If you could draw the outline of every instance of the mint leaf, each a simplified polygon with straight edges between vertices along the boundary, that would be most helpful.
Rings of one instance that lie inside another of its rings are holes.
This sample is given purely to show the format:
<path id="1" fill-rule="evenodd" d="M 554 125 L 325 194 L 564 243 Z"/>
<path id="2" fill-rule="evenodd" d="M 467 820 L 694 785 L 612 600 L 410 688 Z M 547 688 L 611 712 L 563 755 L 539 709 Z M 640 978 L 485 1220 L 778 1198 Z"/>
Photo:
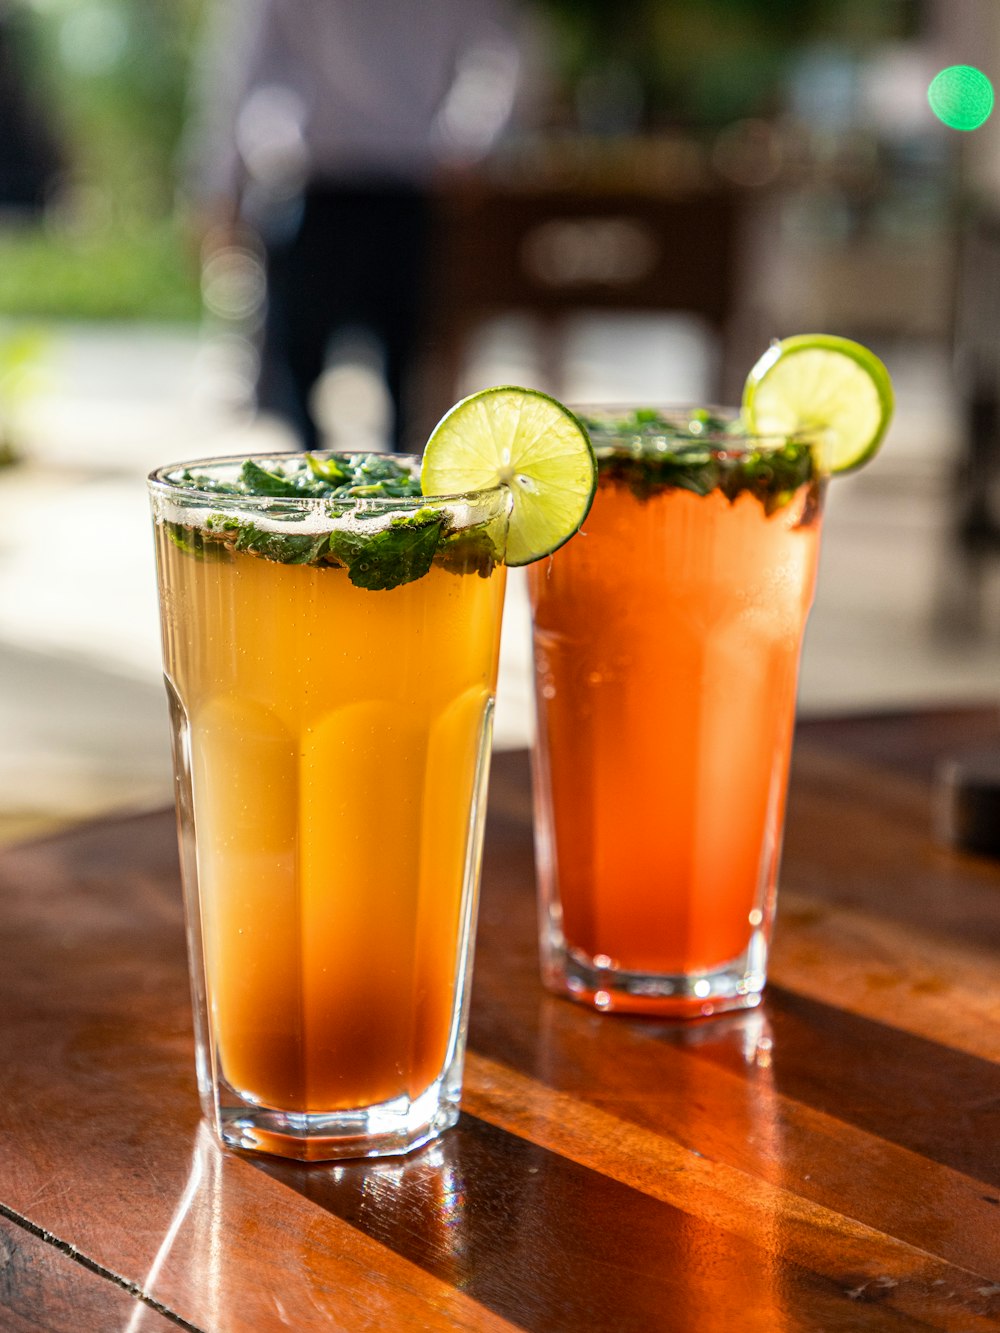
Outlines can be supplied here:
<path id="1" fill-rule="evenodd" d="M 329 542 L 329 553 L 338 561 L 347 566 L 350 581 L 356 586 L 370 590 L 389 590 L 424 576 L 429 570 L 434 560 L 445 519 L 445 514 L 430 508 L 423 508 L 410 515 L 400 515 L 387 527 L 371 534 L 342 530 L 331 532 Z"/>
<path id="2" fill-rule="evenodd" d="M 233 552 L 242 552 L 283 564 L 345 567 L 353 585 L 370 590 L 388 590 L 424 576 L 434 562 L 455 575 L 473 574 L 488 578 L 502 558 L 494 536 L 493 521 L 452 531 L 447 513 L 426 506 L 412 513 L 400 513 L 387 527 L 369 532 L 341 528 L 322 533 L 277 531 L 225 514 L 210 515 L 202 529 L 164 522 L 165 534 L 179 549 L 197 559 L 229 559 Z"/>
<path id="3" fill-rule="evenodd" d="M 337 494 L 399 497 L 406 496 L 419 496 L 421 492 L 419 479 L 403 468 L 388 454 L 351 455 L 351 479 L 348 485 L 341 488 Z"/>
<path id="4" fill-rule="evenodd" d="M 190 527 L 177 523 L 165 521 L 163 525 L 167 537 L 178 549 L 196 559 L 207 560 L 223 560 L 228 558 L 229 550 L 224 544 L 210 537 L 200 528 Z"/>
<path id="5" fill-rule="evenodd" d="M 277 471 L 272 472 L 264 469 L 252 459 L 245 459 L 241 469 L 241 480 L 246 493 L 263 496 L 293 497 L 303 492 L 293 479 Z"/>
<path id="6" fill-rule="evenodd" d="M 315 563 L 327 548 L 329 540 L 329 533 L 312 533 L 296 534 L 280 533 L 260 528 L 250 522 L 241 524 L 235 544 L 235 550 L 247 551 L 281 563 L 294 565 Z"/>
<path id="7" fill-rule="evenodd" d="M 329 533 L 290 533 L 265 529 L 248 520 L 239 520 L 225 515 L 213 515 L 206 521 L 206 535 L 215 534 L 217 542 L 224 543 L 225 549 L 251 553 L 279 563 L 298 564 L 314 563 L 325 553 L 329 540 Z"/>
<path id="8" fill-rule="evenodd" d="M 492 523 L 488 522 L 445 534 L 438 547 L 437 563 L 448 572 L 459 575 L 474 573 L 483 578 L 488 578 L 497 564 L 501 563 L 501 555 L 493 536 Z"/>
<path id="9" fill-rule="evenodd" d="M 680 445 L 674 450 L 664 449 L 641 454 L 613 451 L 607 456 L 598 455 L 599 472 L 628 485 L 637 498 L 644 500 L 667 488 L 685 489 L 702 496 L 707 495 L 720 484 L 720 468 L 716 457 L 705 445 Z"/>
<path id="10" fill-rule="evenodd" d="M 314 454 L 307 454 L 305 460 L 312 476 L 317 481 L 334 486 L 339 486 L 350 480 L 351 472 L 341 459 L 336 458 L 318 459 Z"/>

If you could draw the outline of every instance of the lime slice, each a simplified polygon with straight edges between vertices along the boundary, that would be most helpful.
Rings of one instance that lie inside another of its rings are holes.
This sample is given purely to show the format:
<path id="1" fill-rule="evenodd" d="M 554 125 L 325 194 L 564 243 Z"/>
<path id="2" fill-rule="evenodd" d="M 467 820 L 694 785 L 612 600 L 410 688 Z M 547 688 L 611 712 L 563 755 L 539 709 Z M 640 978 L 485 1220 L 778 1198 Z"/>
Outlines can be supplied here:
<path id="1" fill-rule="evenodd" d="M 894 401 L 891 379 L 883 363 L 867 348 L 844 337 L 807 333 L 774 342 L 751 370 L 744 389 L 743 416 L 749 430 L 756 434 L 815 436 L 825 448 L 824 464 L 833 474 L 855 469 L 870 460 L 880 446 L 892 416 Z"/>
<path id="2" fill-rule="evenodd" d="M 513 496 L 505 563 L 512 566 L 525 565 L 551 553 L 573 536 L 587 516 L 593 500 L 597 478 L 596 458 L 585 428 L 567 408 L 544 393 L 512 386 L 495 386 L 470 395 L 449 410 L 433 431 L 423 453 L 420 485 L 425 495 L 451 494 L 507 484 Z"/>

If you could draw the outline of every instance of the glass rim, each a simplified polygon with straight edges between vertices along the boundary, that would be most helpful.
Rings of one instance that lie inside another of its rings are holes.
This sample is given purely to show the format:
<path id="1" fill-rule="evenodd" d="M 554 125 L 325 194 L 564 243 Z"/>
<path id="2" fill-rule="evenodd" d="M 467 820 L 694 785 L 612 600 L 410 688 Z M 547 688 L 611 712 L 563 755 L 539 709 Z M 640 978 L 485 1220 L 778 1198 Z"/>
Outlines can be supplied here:
<path id="1" fill-rule="evenodd" d="M 819 445 L 816 436 L 805 432 L 751 432 L 744 430 L 725 431 L 706 427 L 697 421 L 697 414 L 704 413 L 715 420 L 738 425 L 742 420 L 740 408 L 701 404 L 665 404 L 631 402 L 618 404 L 598 403 L 575 404 L 570 408 L 587 430 L 596 453 L 605 447 L 634 445 L 630 452 L 638 452 L 644 442 L 660 439 L 683 446 L 702 445 L 712 453 L 743 454 L 756 450 L 776 451 L 790 445 Z M 647 422 L 628 420 L 629 416 L 639 411 L 652 411 L 661 419 Z"/>
<path id="2" fill-rule="evenodd" d="M 363 508 L 369 512 L 394 511 L 439 503 L 481 502 L 510 492 L 505 483 L 454 492 L 395 496 L 377 495 L 262 495 L 249 492 L 220 492 L 178 482 L 169 474 L 222 467 L 238 470 L 244 462 L 282 464 L 311 456 L 319 459 L 384 456 L 405 463 L 419 465 L 421 454 L 368 450 L 272 450 L 257 452 L 244 452 L 185 460 L 159 466 L 148 473 L 146 480 L 150 492 L 174 499 L 185 498 L 193 503 L 220 508 L 230 505 L 253 507 L 299 507 L 312 510 L 335 503 L 344 510 Z M 411 470 L 418 476 L 418 466 Z"/>

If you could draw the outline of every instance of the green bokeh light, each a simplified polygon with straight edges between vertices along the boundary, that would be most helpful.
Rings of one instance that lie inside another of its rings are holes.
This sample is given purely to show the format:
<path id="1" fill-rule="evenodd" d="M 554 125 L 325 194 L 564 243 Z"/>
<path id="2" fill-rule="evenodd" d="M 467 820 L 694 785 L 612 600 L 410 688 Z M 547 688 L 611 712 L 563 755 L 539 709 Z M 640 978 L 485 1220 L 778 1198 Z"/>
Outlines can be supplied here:
<path id="1" fill-rule="evenodd" d="M 979 128 L 993 112 L 994 92 L 990 79 L 979 70 L 971 66 L 957 65 L 943 69 L 935 76 L 928 87 L 928 100 L 933 112 L 946 125 L 956 130 L 969 131 Z"/>

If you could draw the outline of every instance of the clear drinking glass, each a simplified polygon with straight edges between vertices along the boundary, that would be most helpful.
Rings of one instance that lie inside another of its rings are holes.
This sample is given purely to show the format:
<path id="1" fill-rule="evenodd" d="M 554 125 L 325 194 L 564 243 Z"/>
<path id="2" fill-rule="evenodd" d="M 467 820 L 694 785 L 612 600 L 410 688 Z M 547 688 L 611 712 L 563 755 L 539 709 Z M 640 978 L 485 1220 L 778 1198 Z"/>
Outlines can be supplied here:
<path id="1" fill-rule="evenodd" d="M 158 470 L 149 478 L 156 537 L 165 675 L 172 722 L 179 830 L 196 1026 L 197 1070 L 204 1114 L 226 1145 L 308 1160 L 407 1152 L 455 1122 L 460 1096 L 503 597 L 509 493 L 504 489 L 441 498 L 275 498 L 219 493 L 213 488 L 238 478 L 242 460 L 211 460 Z M 254 460 L 266 470 L 293 457 Z"/>
<path id="2" fill-rule="evenodd" d="M 758 1004 L 763 990 L 774 908 L 802 636 L 813 595 L 825 481 L 813 445 L 784 438 L 750 439 L 740 433 L 738 418 L 701 411 L 600 413 L 584 409 L 600 467 L 594 506 L 578 538 L 529 570 L 533 614 L 537 727 L 534 761 L 535 819 L 543 977 L 549 988 L 604 1010 L 694 1017 Z"/>

